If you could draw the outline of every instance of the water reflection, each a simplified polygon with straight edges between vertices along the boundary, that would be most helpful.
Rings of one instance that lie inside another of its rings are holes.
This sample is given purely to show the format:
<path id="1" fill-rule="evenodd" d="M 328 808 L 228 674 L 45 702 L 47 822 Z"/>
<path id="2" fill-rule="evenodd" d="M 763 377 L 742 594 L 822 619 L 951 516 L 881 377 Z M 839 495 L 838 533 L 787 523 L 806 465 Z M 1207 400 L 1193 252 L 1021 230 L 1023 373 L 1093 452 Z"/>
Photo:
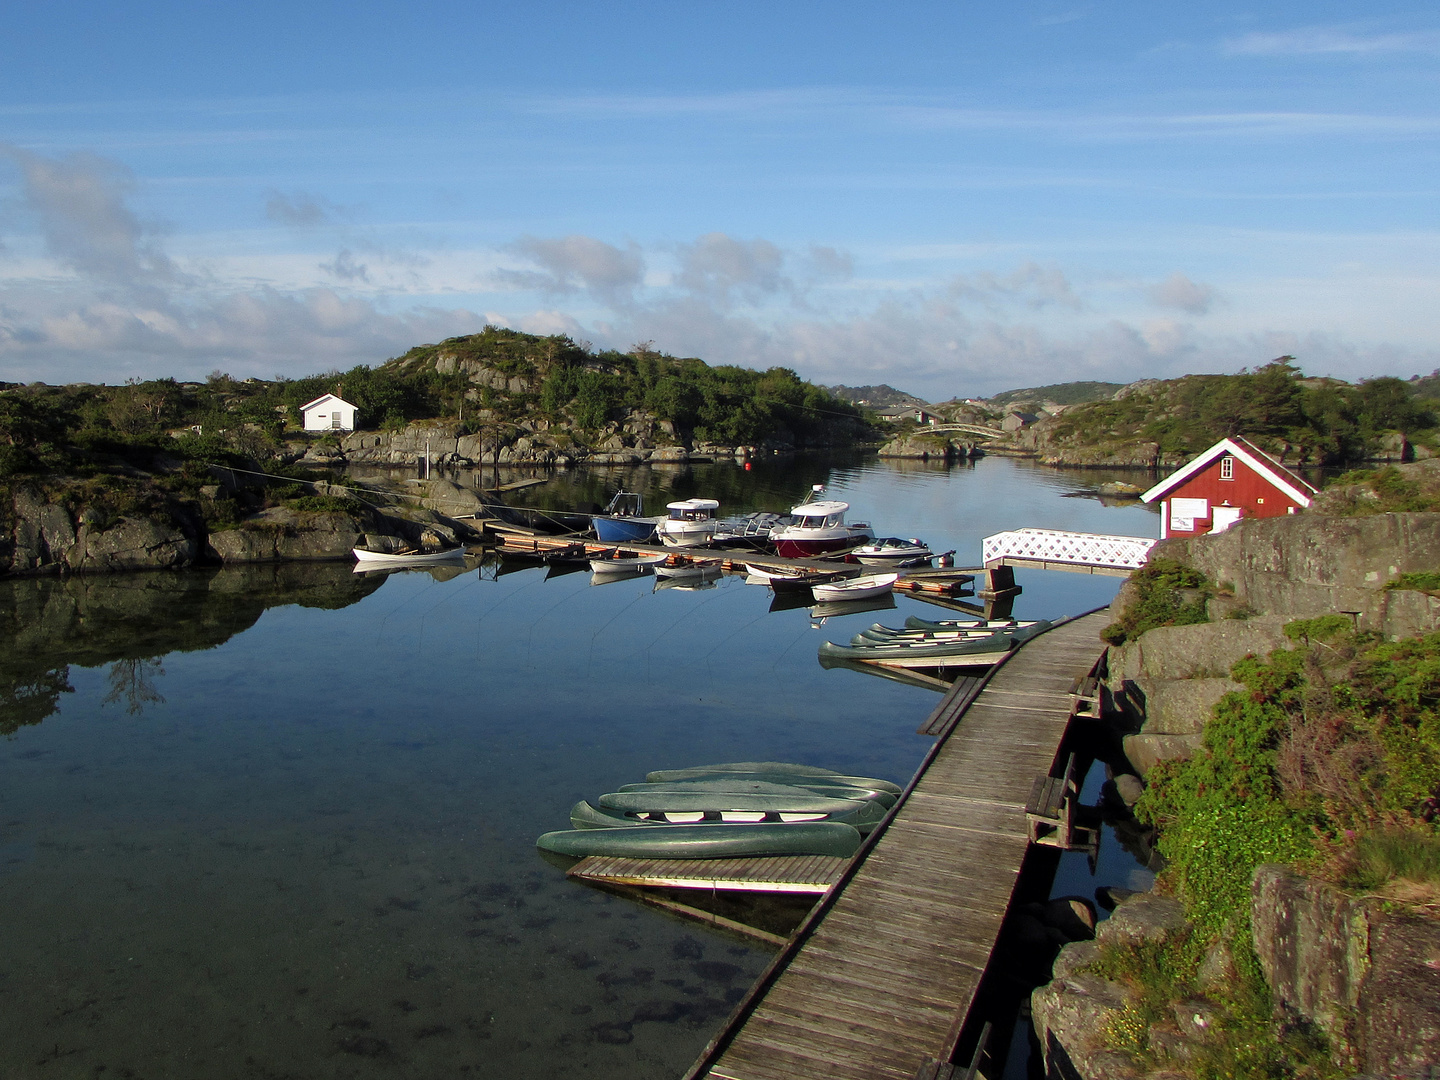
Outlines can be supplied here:
<path id="1" fill-rule="evenodd" d="M 163 702 L 153 680 L 164 673 L 159 663 L 164 654 L 213 648 L 254 625 L 264 611 L 279 604 L 334 609 L 352 605 L 378 588 L 381 581 L 352 577 L 348 563 L 297 563 L 223 567 L 219 569 L 0 580 L 0 639 L 8 643 L 0 653 L 0 734 L 12 734 L 22 726 L 39 723 L 60 708 L 60 695 L 71 692 L 69 668 L 111 665 L 108 704 L 122 704 L 130 715 L 139 715 L 147 705 Z"/>
<path id="2" fill-rule="evenodd" d="M 155 677 L 165 675 L 158 657 L 138 658 L 118 660 L 111 664 L 108 678 L 110 687 L 109 691 L 102 700 L 102 705 L 124 704 L 126 713 L 131 716 L 140 716 L 147 704 L 163 704 L 166 699 L 159 692 L 154 683 Z"/>

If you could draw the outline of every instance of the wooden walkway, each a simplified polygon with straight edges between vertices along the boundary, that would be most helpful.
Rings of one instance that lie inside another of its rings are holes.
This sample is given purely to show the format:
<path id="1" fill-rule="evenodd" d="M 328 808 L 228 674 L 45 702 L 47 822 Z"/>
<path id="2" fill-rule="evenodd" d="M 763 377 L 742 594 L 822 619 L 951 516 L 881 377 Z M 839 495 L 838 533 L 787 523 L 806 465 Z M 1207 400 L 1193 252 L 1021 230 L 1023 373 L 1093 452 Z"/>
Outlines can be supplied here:
<path id="1" fill-rule="evenodd" d="M 976 687 L 958 684 L 935 713 L 952 730 L 938 742 L 883 829 L 877 831 L 835 888 L 824 897 L 686 1076 L 727 1080 L 912 1080 L 924 1065 L 951 1058 L 997 936 L 1029 843 L 1025 806 L 1035 778 L 1051 771 L 1071 714 L 1076 681 L 1090 672 L 1104 649 L 1097 634 L 1109 621 L 1108 609 L 1072 620 L 1030 641 L 991 674 L 961 716 L 939 716 Z"/>

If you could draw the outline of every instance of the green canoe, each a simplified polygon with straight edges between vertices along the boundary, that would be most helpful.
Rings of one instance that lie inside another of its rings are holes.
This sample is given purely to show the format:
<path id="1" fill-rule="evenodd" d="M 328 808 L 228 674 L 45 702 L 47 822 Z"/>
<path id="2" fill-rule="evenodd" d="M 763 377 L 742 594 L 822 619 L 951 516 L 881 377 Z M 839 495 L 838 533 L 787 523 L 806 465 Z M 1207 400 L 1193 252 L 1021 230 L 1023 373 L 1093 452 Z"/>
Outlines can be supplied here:
<path id="1" fill-rule="evenodd" d="M 774 773 L 791 777 L 801 777 L 818 782 L 839 783 L 887 791 L 898 796 L 904 788 L 891 782 L 874 778 L 842 774 L 834 771 L 811 766 L 779 762 L 737 762 L 680 769 L 652 771 L 645 776 L 648 783 L 701 779 L 719 776 L 738 778 L 770 779 L 772 783 L 790 781 L 773 779 Z"/>
<path id="2" fill-rule="evenodd" d="M 661 787 L 638 792 L 614 792 L 602 795 L 598 801 L 602 808 L 640 813 L 734 811 L 830 814 L 850 810 L 863 801 L 815 794 L 801 789 L 791 789 L 784 794 L 768 793 L 751 794 L 723 791 L 687 790 L 677 787 Z"/>
<path id="3" fill-rule="evenodd" d="M 722 824 L 747 825 L 785 822 L 786 815 L 781 812 L 766 813 L 759 821 L 736 821 L 733 816 L 720 813 L 707 813 L 704 821 L 667 821 L 663 814 L 646 816 L 598 807 L 582 799 L 570 811 L 571 828 L 580 829 L 631 827 L 671 827 L 694 824 Z M 839 822 L 853 826 L 865 836 L 885 817 L 887 806 L 878 801 L 856 803 L 853 809 L 825 815 L 824 821 Z"/>
<path id="4" fill-rule="evenodd" d="M 543 834 L 537 841 L 537 847 L 548 852 L 577 858 L 593 855 L 636 858 L 695 859 L 780 855 L 818 855 L 848 858 L 854 855 L 862 841 L 859 831 L 847 824 L 832 822 L 738 825 L 715 824 L 655 826 L 560 831 Z"/>
<path id="5" fill-rule="evenodd" d="M 860 801 L 879 801 L 888 807 L 894 803 L 897 796 L 887 788 L 863 787 L 856 783 L 839 784 L 830 782 L 828 778 L 786 777 L 781 774 L 766 774 L 762 776 L 738 777 L 712 776 L 700 778 L 653 783 L 649 782 L 624 785 L 617 790 L 622 793 L 652 791 L 704 791 L 731 794 L 763 794 L 790 795 L 806 793 L 830 798 L 849 799 Z"/>

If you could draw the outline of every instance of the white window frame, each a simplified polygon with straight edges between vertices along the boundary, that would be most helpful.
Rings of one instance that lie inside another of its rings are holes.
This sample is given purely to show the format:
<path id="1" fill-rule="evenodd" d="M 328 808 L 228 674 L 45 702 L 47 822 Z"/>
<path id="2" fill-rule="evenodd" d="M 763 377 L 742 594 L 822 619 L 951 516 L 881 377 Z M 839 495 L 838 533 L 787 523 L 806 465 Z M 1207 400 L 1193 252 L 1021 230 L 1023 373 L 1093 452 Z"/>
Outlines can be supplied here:
<path id="1" fill-rule="evenodd" d="M 1234 456 L 1227 454 L 1221 458 L 1219 479 L 1223 481 L 1233 481 L 1234 477 Z"/>

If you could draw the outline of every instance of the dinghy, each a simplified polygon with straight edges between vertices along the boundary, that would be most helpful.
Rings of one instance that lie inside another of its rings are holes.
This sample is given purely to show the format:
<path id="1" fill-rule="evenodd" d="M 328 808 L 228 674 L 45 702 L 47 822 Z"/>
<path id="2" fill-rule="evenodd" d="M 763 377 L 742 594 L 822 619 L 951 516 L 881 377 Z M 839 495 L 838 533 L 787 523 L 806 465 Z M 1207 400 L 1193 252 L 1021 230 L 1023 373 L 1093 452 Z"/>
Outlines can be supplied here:
<path id="1" fill-rule="evenodd" d="M 868 599 L 881 596 L 891 591 L 898 579 L 898 574 L 881 574 L 879 575 L 865 575 L 840 581 L 811 585 L 811 591 L 817 601 L 840 601 Z"/>
<path id="2" fill-rule="evenodd" d="M 463 560 L 466 551 L 462 546 L 441 551 L 425 553 L 417 550 L 395 553 L 377 552 L 359 548 L 352 549 L 352 553 L 358 563 L 367 564 L 367 568 L 385 566 L 406 566 L 423 565 Z"/>

